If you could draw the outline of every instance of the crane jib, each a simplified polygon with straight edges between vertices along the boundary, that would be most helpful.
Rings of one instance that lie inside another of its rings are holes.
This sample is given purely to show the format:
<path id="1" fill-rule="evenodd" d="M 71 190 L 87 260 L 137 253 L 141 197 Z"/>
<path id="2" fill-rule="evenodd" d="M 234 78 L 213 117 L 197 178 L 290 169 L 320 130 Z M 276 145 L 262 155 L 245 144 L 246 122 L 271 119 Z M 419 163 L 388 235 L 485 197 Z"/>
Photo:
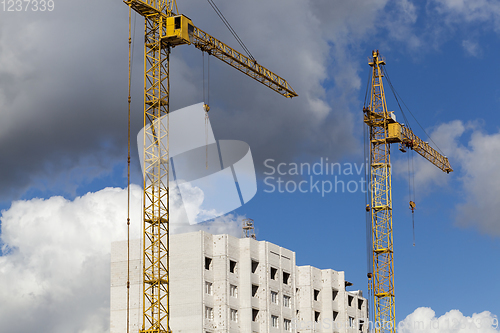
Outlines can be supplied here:
<path id="1" fill-rule="evenodd" d="M 162 43 L 162 47 L 173 47 L 186 44 L 192 44 L 199 49 L 212 55 L 245 74 L 260 82 L 285 97 L 290 98 L 299 96 L 288 83 L 287 81 L 273 72 L 220 41 L 202 30 L 193 25 L 192 21 L 186 15 L 177 15 L 172 11 L 163 12 L 158 10 L 155 6 L 159 1 L 151 1 L 131 0 L 124 2 L 141 15 L 150 19 L 159 20 L 159 26 Z"/>

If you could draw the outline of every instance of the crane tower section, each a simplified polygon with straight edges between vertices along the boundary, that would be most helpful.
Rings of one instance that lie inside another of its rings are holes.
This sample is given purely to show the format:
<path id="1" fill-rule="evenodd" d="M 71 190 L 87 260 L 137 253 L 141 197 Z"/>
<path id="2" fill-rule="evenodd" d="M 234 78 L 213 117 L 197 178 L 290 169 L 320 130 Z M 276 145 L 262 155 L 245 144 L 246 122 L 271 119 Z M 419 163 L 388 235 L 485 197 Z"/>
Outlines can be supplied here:
<path id="1" fill-rule="evenodd" d="M 385 61 L 380 55 L 378 51 L 373 51 L 369 64 L 372 68 L 370 92 L 370 104 L 363 109 L 365 122 L 369 128 L 370 164 L 370 205 L 366 208 L 370 215 L 370 253 L 369 292 L 373 293 L 374 303 L 373 308 L 374 312 L 373 325 L 376 333 L 396 333 L 393 246 L 392 198 L 390 143 L 400 143 L 400 150 L 404 151 L 408 148 L 416 152 L 443 171 L 449 173 L 453 171 L 447 158 L 433 148 L 413 133 L 411 129 L 396 121 L 394 113 L 388 111 L 382 79 L 384 75 L 383 68 Z M 415 203 L 410 200 L 410 206 L 414 209 Z"/>
<path id="2" fill-rule="evenodd" d="M 369 282 L 373 290 L 375 319 L 375 332 L 388 332 L 395 333 L 395 303 L 394 280 L 393 252 L 392 215 L 392 199 L 391 178 L 390 143 L 387 139 L 389 135 L 389 124 L 394 121 L 388 112 L 382 80 L 383 74 L 381 66 L 385 65 L 385 61 L 379 55 L 378 51 L 373 51 L 372 60 L 368 63 L 372 67 L 371 88 L 371 95 L 369 107 L 365 111 L 364 121 L 369 127 L 370 153 L 370 185 L 371 195 L 369 208 L 371 212 L 373 282 Z"/>
<path id="3" fill-rule="evenodd" d="M 172 48 L 179 45 L 190 44 L 201 50 L 210 54 L 258 81 L 287 98 L 294 98 L 297 94 L 284 79 L 259 64 L 194 26 L 191 20 L 186 15 L 179 15 L 176 0 L 123 0 L 126 5 L 145 18 L 144 59 L 144 165 L 143 226 L 143 323 L 141 333 L 170 333 L 169 298 L 169 170 L 169 125 L 168 121 L 170 89 L 169 78 L 169 56 Z M 165 116 L 167 121 L 160 121 Z"/>
<path id="4" fill-rule="evenodd" d="M 145 18 L 144 61 L 144 162 L 143 222 L 143 321 L 141 333 L 169 333 L 169 245 L 169 187 L 168 183 L 169 175 L 168 122 L 162 122 L 161 118 L 169 115 L 169 58 L 171 47 L 189 43 L 189 32 L 192 32 L 193 26 L 188 17 L 176 15 L 177 5 L 175 0 L 162 1 L 154 0 L 141 1 L 132 0 L 124 2 Z"/>

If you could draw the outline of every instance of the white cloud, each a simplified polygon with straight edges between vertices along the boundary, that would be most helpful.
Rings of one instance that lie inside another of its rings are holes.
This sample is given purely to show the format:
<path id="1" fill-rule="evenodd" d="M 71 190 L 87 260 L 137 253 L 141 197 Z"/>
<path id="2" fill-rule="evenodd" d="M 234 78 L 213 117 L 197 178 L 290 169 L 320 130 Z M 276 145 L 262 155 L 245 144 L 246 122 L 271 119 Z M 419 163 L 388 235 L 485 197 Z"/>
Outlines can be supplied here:
<path id="1" fill-rule="evenodd" d="M 437 126 L 430 135 L 433 139 L 446 154 L 454 171 L 451 175 L 447 175 L 423 158 L 415 158 L 415 181 L 421 192 L 435 185 L 444 186 L 454 179 L 458 180 L 464 194 L 463 201 L 456 205 L 457 211 L 457 223 L 461 226 L 471 226 L 477 228 L 482 232 L 496 236 L 500 236 L 500 224 L 497 217 L 497 211 L 500 204 L 500 179 L 497 175 L 500 168 L 500 131 L 492 134 L 484 133 L 478 122 L 463 123 L 462 121 L 456 120 Z M 401 160 L 397 169 L 406 170 L 404 164 Z"/>
<path id="2" fill-rule="evenodd" d="M 396 41 L 406 43 L 410 49 L 414 50 L 422 45 L 421 37 L 417 36 L 415 26 L 418 17 L 416 6 L 410 0 L 401 0 L 399 1 L 393 2 L 394 6 L 393 10 L 387 14 L 387 19 L 383 21 L 383 25 L 387 30 L 389 35 Z"/>
<path id="3" fill-rule="evenodd" d="M 457 221 L 459 225 L 477 227 L 481 232 L 497 236 L 500 236 L 500 225 L 497 218 L 497 209 L 500 205 L 500 180 L 497 176 L 500 165 L 500 132 L 490 134 L 484 133 L 480 125 L 474 122 L 470 122 L 465 124 L 461 121 L 452 121 L 436 128 L 432 135 L 435 141 L 443 143 L 443 150 L 449 153 L 450 162 L 455 170 L 456 175 L 461 183 L 464 195 L 464 202 L 457 204 Z M 421 175 L 423 180 L 430 175 L 423 171 Z M 466 145 L 460 142 L 467 141 Z M 433 179 L 431 175 L 428 179 Z"/>
<path id="4" fill-rule="evenodd" d="M 109 332 L 110 242 L 126 239 L 126 217 L 127 189 L 107 188 L 95 193 L 89 193 L 72 201 L 59 197 L 13 202 L 9 209 L 2 211 L 1 222 L 1 242 L 3 246 L 3 254 L 0 258 L 0 318 L 3 331 L 18 332 L 20 323 L 24 332 Z M 239 217 L 228 215 L 213 222 L 193 225 L 178 223 L 172 224 L 172 233 L 202 230 L 217 234 L 226 233 L 238 236 L 240 232 Z M 131 214 L 131 238 L 140 238 L 141 205 L 142 189 L 137 186 L 131 186 L 132 207 Z"/>
<path id="5" fill-rule="evenodd" d="M 456 155 L 458 140 L 465 130 L 465 127 L 461 121 L 453 121 L 448 123 L 439 125 L 435 130 L 430 133 L 432 140 L 429 144 L 434 148 L 449 158 L 451 167 L 455 170 L 455 173 L 448 175 L 446 174 L 431 163 L 414 152 L 408 151 L 407 154 L 413 154 L 413 162 L 414 178 L 419 192 L 427 191 L 432 186 L 438 185 L 443 186 L 449 183 L 456 174 L 457 163 L 459 162 Z M 405 157 L 404 161 L 399 159 L 397 170 L 401 173 L 407 172 L 407 162 Z M 437 149 L 435 143 L 438 144 L 439 149 Z M 425 137 L 421 136 L 424 141 L 426 141 Z"/>
<path id="6" fill-rule="evenodd" d="M 481 48 L 477 42 L 474 42 L 470 40 L 463 40 L 462 42 L 462 46 L 467 53 L 471 56 L 476 57 L 480 57 L 482 52 Z"/>
<path id="7" fill-rule="evenodd" d="M 458 310 L 452 310 L 437 318 L 434 311 L 431 308 L 423 307 L 419 307 L 398 324 L 398 333 L 497 333 L 498 321 L 497 316 L 487 311 L 479 313 L 475 313 L 471 316 L 465 316 Z"/>
<path id="8" fill-rule="evenodd" d="M 6 252 L 0 259 L 0 284 L 9 287 L 0 289 L 0 321 L 6 331 L 16 331 L 19 327 L 19 322 L 23 323 L 23 331 L 39 331 L 44 327 L 47 332 L 83 332 L 87 331 L 106 332 L 108 325 L 107 321 L 109 298 L 107 282 L 109 278 L 109 263 L 110 241 L 125 238 L 126 208 L 126 191 L 108 188 L 96 193 L 90 193 L 71 201 L 58 197 L 13 202 L 11 208 L 1 213 L 2 230 L 1 239 Z M 136 199 L 139 193 L 132 191 Z"/>
<path id="9" fill-rule="evenodd" d="M 500 170 L 500 132 L 492 134 L 485 133 L 480 129 L 476 128 L 472 130 L 471 137 L 467 146 L 460 146 L 458 150 L 461 164 L 463 187 L 466 194 L 466 199 L 465 203 L 459 204 L 457 218 L 458 223 L 463 226 L 474 226 L 484 233 L 500 236 L 500 225 L 498 217 L 498 207 L 500 207 L 500 179 L 498 176 L 498 170 Z"/>
<path id="10" fill-rule="evenodd" d="M 449 22 L 457 23 L 461 21 L 472 22 L 488 23 L 493 24 L 494 29 L 498 32 L 500 32 L 500 3 L 495 0 L 432 0 L 436 5 L 437 11 Z"/>
<path id="11" fill-rule="evenodd" d="M 182 198 L 177 191 L 171 191 L 170 200 L 169 204 L 171 212 L 171 218 L 170 222 L 172 234 L 203 230 L 213 234 L 217 234 L 224 233 L 239 237 L 241 234 L 240 224 L 236 221 L 240 218 L 231 214 L 223 215 L 213 209 L 206 210 L 202 208 L 205 199 L 205 195 L 201 189 L 188 183 L 183 183 L 183 194 Z M 194 221 L 206 221 L 211 219 L 215 219 L 206 223 L 190 224 Z M 214 217 L 221 216 L 218 218 Z"/>

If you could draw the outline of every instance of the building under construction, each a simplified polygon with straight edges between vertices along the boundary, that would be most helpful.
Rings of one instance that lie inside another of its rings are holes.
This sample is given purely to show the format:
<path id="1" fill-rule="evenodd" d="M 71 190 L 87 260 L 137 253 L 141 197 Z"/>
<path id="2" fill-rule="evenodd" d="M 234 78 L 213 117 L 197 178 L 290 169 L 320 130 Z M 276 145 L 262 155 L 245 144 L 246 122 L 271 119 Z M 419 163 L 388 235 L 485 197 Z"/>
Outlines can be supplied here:
<path id="1" fill-rule="evenodd" d="M 296 266 L 295 252 L 265 241 L 258 241 L 251 237 L 239 238 L 228 235 L 214 235 L 201 231 L 191 233 L 170 236 L 170 327 L 173 332 L 184 333 L 216 332 L 261 333 L 284 332 L 367 332 L 368 320 L 367 302 L 360 291 L 346 291 L 345 272 L 328 269 L 323 270 L 310 266 Z M 112 243 L 111 266 L 111 333 L 125 332 L 126 318 L 127 241 Z M 142 324 L 142 281 L 141 244 L 138 240 L 131 242 L 130 263 L 131 272 L 130 279 L 130 332 L 138 332 Z"/>
<path id="2" fill-rule="evenodd" d="M 118 332 L 117 325 L 128 325 L 118 328 L 120 332 L 131 332 L 128 323 L 133 323 L 132 330 L 144 333 L 168 333 L 172 331 L 227 331 L 269 332 L 275 330 L 295 331 L 291 322 L 325 323 L 326 319 L 349 324 L 320 327 L 322 332 L 339 332 L 349 330 L 366 330 L 366 325 L 354 324 L 355 319 L 366 318 L 366 302 L 359 294 L 346 293 L 343 274 L 330 270 L 322 271 L 311 268 L 296 267 L 294 253 L 275 245 L 250 238 L 238 239 L 227 236 L 213 236 L 201 233 L 170 237 L 170 164 L 168 116 L 170 112 L 170 55 L 174 47 L 190 45 L 218 59 L 287 98 L 299 96 L 286 80 L 258 63 L 241 41 L 213 1 L 208 1 L 248 55 L 243 54 L 225 44 L 196 26 L 189 17 L 179 12 L 176 0 L 124 0 L 129 9 L 129 86 L 128 107 L 129 116 L 128 183 L 130 185 L 130 138 L 132 27 L 132 11 L 144 17 L 144 83 L 143 188 L 142 243 L 137 243 L 132 252 L 117 245 L 113 256 L 111 332 Z M 446 173 L 453 171 L 446 156 L 415 135 L 408 123 L 398 123 L 393 112 L 388 110 L 382 80 L 385 75 L 388 80 L 384 59 L 374 50 L 368 64 L 372 67 L 371 84 L 368 85 L 363 110 L 369 156 L 365 156 L 370 166 L 367 182 L 370 186 L 370 197 L 366 196 L 367 245 L 370 250 L 368 278 L 368 297 L 373 300 L 374 320 L 376 333 L 396 331 L 393 245 L 391 144 L 397 143 L 401 151 L 415 151 Z M 413 213 L 416 206 L 410 186 L 409 206 Z M 284 307 L 284 296 L 290 297 L 291 305 Z M 204 110 L 208 113 L 210 108 L 204 97 Z M 339 293 L 337 303 L 333 300 L 334 290 Z M 253 273 L 253 261 L 261 267 Z M 254 284 L 262 291 L 253 295 Z M 130 307 L 131 317 L 126 315 L 120 320 Z M 355 298 L 357 305 L 349 312 Z M 239 297 L 230 296 L 239 290 Z M 291 280 L 283 284 L 286 275 Z M 309 331 L 310 325 L 300 331 Z M 130 215 L 126 224 L 130 225 Z"/>

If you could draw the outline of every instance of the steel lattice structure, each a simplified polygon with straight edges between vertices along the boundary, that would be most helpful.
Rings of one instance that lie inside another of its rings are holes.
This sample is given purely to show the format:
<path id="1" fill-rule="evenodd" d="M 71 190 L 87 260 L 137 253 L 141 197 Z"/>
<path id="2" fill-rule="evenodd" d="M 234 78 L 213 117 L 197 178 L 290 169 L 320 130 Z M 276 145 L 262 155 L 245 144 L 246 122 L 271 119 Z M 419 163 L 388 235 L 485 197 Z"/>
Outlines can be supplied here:
<path id="1" fill-rule="evenodd" d="M 296 93 L 284 79 L 194 26 L 189 18 L 178 14 L 176 0 L 124 0 L 125 4 L 145 18 L 144 61 L 144 170 L 143 243 L 143 324 L 140 333 L 170 333 L 169 319 L 169 162 L 168 119 L 169 113 L 169 56 L 172 48 L 179 45 L 191 44 L 223 61 L 286 97 L 296 97 Z M 162 121 L 166 117 L 168 121 Z"/>
<path id="2" fill-rule="evenodd" d="M 152 15 L 146 18 L 144 59 L 145 87 L 144 99 L 145 103 L 144 114 L 144 174 L 144 201 L 143 268 L 144 290 L 143 296 L 144 312 L 144 320 L 142 332 L 169 332 L 168 275 L 168 262 L 169 192 L 168 182 L 169 168 L 169 156 L 168 145 L 165 147 L 165 139 L 168 135 L 168 124 L 159 120 L 164 116 L 168 116 L 169 100 L 169 60 L 170 46 L 162 46 L 160 34 L 161 15 Z"/>
<path id="3" fill-rule="evenodd" d="M 380 56 L 378 51 L 373 51 L 369 64 L 372 68 L 369 106 L 364 108 L 364 122 L 369 126 L 370 164 L 370 204 L 366 210 L 370 212 L 371 220 L 370 230 L 371 234 L 371 266 L 372 271 L 368 273 L 370 293 L 373 293 L 374 309 L 373 327 L 376 333 L 396 332 L 395 307 L 393 230 L 392 211 L 391 158 L 391 143 L 399 143 L 401 146 L 400 150 L 404 151 L 408 148 L 412 149 L 442 170 L 448 173 L 453 171 L 447 158 L 439 153 L 419 138 L 408 128 L 396 121 L 392 113 L 388 111 L 383 84 L 383 67 L 386 61 Z"/>
<path id="4" fill-rule="evenodd" d="M 395 333 L 395 309 L 392 224 L 392 197 L 390 151 L 390 144 L 386 139 L 388 135 L 389 113 L 387 108 L 382 79 L 383 74 L 380 66 L 385 64 L 384 60 L 379 57 L 378 52 L 373 52 L 373 61 L 369 63 L 372 69 L 371 97 L 369 111 L 365 112 L 365 121 L 368 125 L 370 130 L 370 164 L 371 214 L 373 257 L 373 288 L 375 315 L 374 322 L 378 326 L 393 327 L 383 331 Z M 382 329 L 376 330 L 382 333 Z"/>

